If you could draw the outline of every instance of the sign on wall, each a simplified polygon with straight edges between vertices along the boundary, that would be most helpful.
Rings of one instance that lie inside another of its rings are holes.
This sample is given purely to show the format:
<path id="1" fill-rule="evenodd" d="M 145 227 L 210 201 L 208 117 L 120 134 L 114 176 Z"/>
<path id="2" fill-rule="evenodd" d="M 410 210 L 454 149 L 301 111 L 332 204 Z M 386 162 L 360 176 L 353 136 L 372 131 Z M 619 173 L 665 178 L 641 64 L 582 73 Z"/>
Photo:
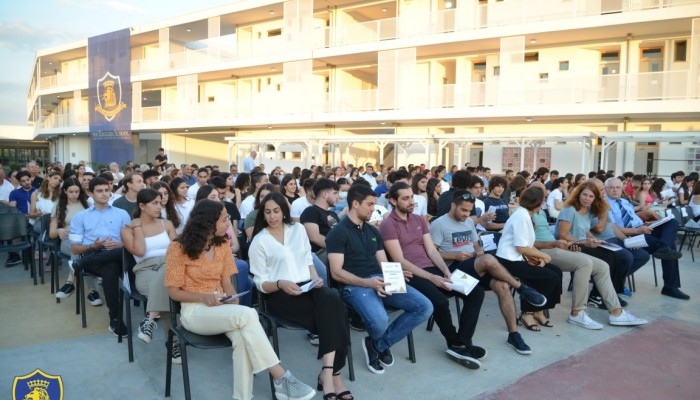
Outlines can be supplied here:
<path id="1" fill-rule="evenodd" d="M 134 158 L 131 123 L 130 38 L 130 29 L 124 29 L 119 31 L 88 38 L 89 84 L 89 103 L 91 158 L 93 163 L 108 164 L 115 161 L 121 165 Z"/>

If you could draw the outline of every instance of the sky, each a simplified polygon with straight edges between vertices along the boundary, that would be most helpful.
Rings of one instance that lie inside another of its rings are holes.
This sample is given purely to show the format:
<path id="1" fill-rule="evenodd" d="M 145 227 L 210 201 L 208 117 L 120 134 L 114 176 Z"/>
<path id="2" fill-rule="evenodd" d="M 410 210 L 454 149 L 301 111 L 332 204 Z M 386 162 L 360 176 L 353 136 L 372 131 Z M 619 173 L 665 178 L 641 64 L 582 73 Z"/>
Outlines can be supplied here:
<path id="1" fill-rule="evenodd" d="M 0 73 L 0 125 L 27 125 L 26 100 L 37 50 L 114 31 L 125 28 L 176 16 L 237 1 L 232 0 L 37 0 L 1 0 L 0 5 Z"/>

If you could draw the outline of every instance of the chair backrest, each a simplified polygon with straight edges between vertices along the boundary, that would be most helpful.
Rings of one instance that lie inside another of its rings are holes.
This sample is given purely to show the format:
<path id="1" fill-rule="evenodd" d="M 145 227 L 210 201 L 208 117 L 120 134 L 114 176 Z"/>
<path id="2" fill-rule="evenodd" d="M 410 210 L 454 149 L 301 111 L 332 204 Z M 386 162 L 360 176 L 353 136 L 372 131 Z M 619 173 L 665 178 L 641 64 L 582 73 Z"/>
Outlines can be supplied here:
<path id="1" fill-rule="evenodd" d="M 135 276 L 133 272 L 133 268 L 136 264 L 134 256 L 123 246 L 122 257 L 122 277 L 124 272 L 128 272 L 130 286 L 132 289 L 135 288 Z"/>
<path id="2" fill-rule="evenodd" d="M 0 205 L 0 213 L 19 213 L 19 211 L 16 207 L 12 206 Z"/>
<path id="3" fill-rule="evenodd" d="M 8 213 L 0 214 L 0 241 L 8 241 L 20 238 L 25 238 L 28 234 L 26 217 L 22 214 Z"/>

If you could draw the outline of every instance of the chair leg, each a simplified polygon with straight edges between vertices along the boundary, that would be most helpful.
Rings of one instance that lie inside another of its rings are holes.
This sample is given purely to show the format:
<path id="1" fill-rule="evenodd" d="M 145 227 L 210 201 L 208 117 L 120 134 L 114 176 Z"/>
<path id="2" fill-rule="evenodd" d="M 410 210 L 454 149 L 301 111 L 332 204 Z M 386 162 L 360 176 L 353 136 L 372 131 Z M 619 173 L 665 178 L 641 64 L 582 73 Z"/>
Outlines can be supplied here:
<path id="1" fill-rule="evenodd" d="M 38 243 L 38 248 L 40 263 L 39 261 L 38 271 L 40 279 L 40 282 L 42 285 L 45 284 L 44 277 L 44 262 L 43 251 L 43 247 L 40 243 L 36 242 Z"/>
<path id="2" fill-rule="evenodd" d="M 127 325 L 127 340 L 128 348 L 129 362 L 134 362 L 133 347 L 133 341 L 132 322 L 131 311 L 130 298 L 126 296 L 125 300 Z"/>
<path id="3" fill-rule="evenodd" d="M 408 347 L 409 353 L 409 359 L 410 359 L 412 363 L 416 363 L 416 357 L 415 353 L 414 340 L 412 332 L 407 336 Z"/>
<path id="4" fill-rule="evenodd" d="M 165 388 L 165 392 L 164 397 L 170 397 L 171 382 L 172 366 L 172 358 L 171 356 L 174 337 L 174 333 L 170 329 L 168 332 L 168 338 L 166 342 L 166 375 Z"/>
<path id="5" fill-rule="evenodd" d="M 87 325 L 86 320 L 86 301 L 84 293 L 86 292 L 84 285 L 84 276 L 82 271 L 79 273 L 80 277 L 79 281 L 82 289 L 82 294 L 79 298 L 80 305 L 81 309 L 82 327 L 86 328 Z"/>
<path id="6" fill-rule="evenodd" d="M 82 285 L 80 278 L 80 274 L 76 273 L 74 275 L 74 282 L 76 301 L 76 315 L 80 315 L 80 299 L 83 294 Z"/>
<path id="7" fill-rule="evenodd" d="M 652 255 L 652 259 L 653 271 L 654 275 L 655 287 L 658 287 L 657 273 L 656 272 L 655 258 Z"/>
<path id="8" fill-rule="evenodd" d="M 119 288 L 118 303 L 119 304 L 117 317 L 119 321 L 123 321 L 124 311 L 123 313 L 124 307 L 124 301 L 125 297 L 123 292 Z M 118 343 L 122 343 L 122 339 L 121 335 L 117 335 L 117 341 Z"/>
<path id="9" fill-rule="evenodd" d="M 431 315 L 427 323 L 426 330 L 432 332 L 434 324 L 434 317 L 435 316 Z"/>
<path id="10" fill-rule="evenodd" d="M 348 344 L 347 362 L 348 364 L 349 377 L 350 381 L 355 381 L 354 365 L 353 363 L 352 348 L 351 344 Z"/>
<path id="11" fill-rule="evenodd" d="M 182 365 L 183 378 L 183 382 L 185 394 L 185 400 L 191 400 L 190 386 L 189 377 L 188 365 L 186 349 L 186 346 L 182 344 L 186 342 L 184 340 L 180 340 L 180 345 Z"/>

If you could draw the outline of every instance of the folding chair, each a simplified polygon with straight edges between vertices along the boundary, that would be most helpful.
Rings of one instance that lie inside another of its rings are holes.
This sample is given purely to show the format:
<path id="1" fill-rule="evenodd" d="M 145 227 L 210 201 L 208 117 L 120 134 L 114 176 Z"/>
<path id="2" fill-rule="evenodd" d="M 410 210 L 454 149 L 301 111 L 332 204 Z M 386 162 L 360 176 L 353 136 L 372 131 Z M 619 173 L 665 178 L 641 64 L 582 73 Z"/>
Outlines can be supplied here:
<path id="1" fill-rule="evenodd" d="M 168 339 L 166 345 L 167 353 L 166 372 L 165 397 L 170 397 L 171 378 L 172 368 L 172 359 L 171 355 L 175 336 L 177 336 L 181 352 L 183 380 L 185 395 L 186 400 L 191 400 L 189 377 L 189 369 L 187 352 L 186 348 L 189 346 L 200 349 L 218 349 L 231 347 L 231 342 L 225 334 L 214 335 L 208 336 L 195 334 L 182 327 L 178 327 L 176 323 L 176 317 L 180 312 L 180 303 L 171 299 L 170 303 L 171 321 L 171 325 L 168 334 Z"/>
<path id="2" fill-rule="evenodd" d="M 31 268 L 31 276 L 34 281 L 34 285 L 38 285 L 35 267 L 35 262 L 32 248 L 31 235 L 28 231 L 27 219 L 23 214 L 12 212 L 12 207 L 8 207 L 8 211 L 0 214 L 0 252 L 23 252 L 24 256 L 22 258 L 25 266 L 25 270 Z M 18 240 L 17 244 L 12 242 Z"/>
<path id="3" fill-rule="evenodd" d="M 278 357 L 280 357 L 279 345 L 278 328 L 293 330 L 306 330 L 303 326 L 272 314 L 267 309 L 267 303 L 268 295 L 260 293 L 260 307 L 259 314 L 264 321 L 266 321 L 267 329 L 265 329 L 268 336 L 272 337 L 273 346 L 274 350 Z M 347 360 L 349 373 L 349 379 L 354 382 L 355 379 L 352 355 L 352 347 L 349 343 L 348 348 Z M 274 400 L 276 400 L 273 378 L 270 374 L 269 376 L 271 391 Z M 349 327 L 348 329 L 348 337 L 349 335 Z"/>
<path id="4" fill-rule="evenodd" d="M 134 361 L 133 352 L 133 332 L 132 327 L 131 304 L 132 298 L 136 302 L 143 303 L 144 313 L 146 313 L 147 305 L 147 297 L 139 292 L 136 288 L 134 279 L 131 279 L 132 269 L 135 264 L 134 256 L 130 254 L 126 248 L 123 248 L 122 255 L 122 272 L 119 287 L 119 300 L 120 304 L 118 316 L 119 320 L 122 321 L 122 312 L 125 308 L 126 316 L 128 352 L 129 363 Z M 120 335 L 117 342 L 122 343 L 122 337 Z"/>

